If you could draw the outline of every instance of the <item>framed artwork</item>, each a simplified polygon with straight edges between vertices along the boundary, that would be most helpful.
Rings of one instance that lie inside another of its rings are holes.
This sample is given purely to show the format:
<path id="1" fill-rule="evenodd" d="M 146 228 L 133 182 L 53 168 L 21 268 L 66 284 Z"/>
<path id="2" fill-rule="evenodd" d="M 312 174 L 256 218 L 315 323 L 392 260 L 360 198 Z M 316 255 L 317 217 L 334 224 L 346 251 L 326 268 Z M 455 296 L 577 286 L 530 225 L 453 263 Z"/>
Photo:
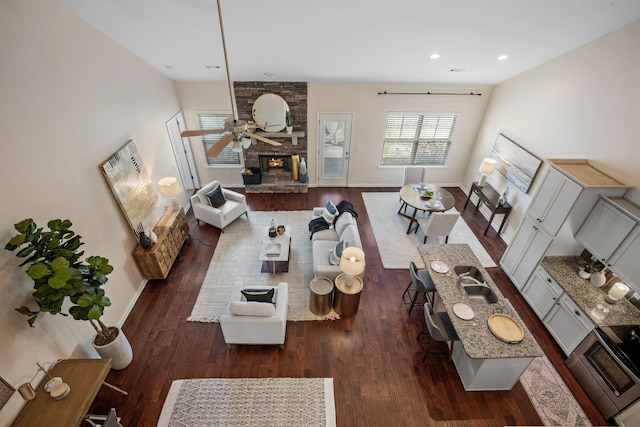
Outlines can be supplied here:
<path id="1" fill-rule="evenodd" d="M 153 213 L 160 204 L 159 199 L 149 175 L 146 170 L 136 146 L 133 140 L 129 140 L 124 146 L 110 157 L 100 167 L 128 223 L 136 236 L 142 231 L 145 225 L 145 219 Z"/>
<path id="2" fill-rule="evenodd" d="M 543 161 L 502 134 L 499 133 L 490 156 L 497 160 L 496 169 L 502 174 L 519 189 L 527 193 Z"/>
<path id="3" fill-rule="evenodd" d="M 0 378 L 0 408 L 1 410 L 9 400 L 13 394 L 15 390 L 13 386 L 1 377 Z"/>

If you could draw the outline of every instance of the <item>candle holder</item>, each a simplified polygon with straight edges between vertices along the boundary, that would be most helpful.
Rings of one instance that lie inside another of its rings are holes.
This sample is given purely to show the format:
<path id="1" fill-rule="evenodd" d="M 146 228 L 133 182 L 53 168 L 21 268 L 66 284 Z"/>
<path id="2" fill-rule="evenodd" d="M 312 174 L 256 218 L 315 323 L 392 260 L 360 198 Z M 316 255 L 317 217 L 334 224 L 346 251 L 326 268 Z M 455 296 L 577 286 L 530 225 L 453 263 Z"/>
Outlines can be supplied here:
<path id="1" fill-rule="evenodd" d="M 620 299 L 624 298 L 629 291 L 629 287 L 624 283 L 618 282 L 613 285 L 606 295 L 605 300 L 608 303 L 613 304 L 617 303 Z"/>

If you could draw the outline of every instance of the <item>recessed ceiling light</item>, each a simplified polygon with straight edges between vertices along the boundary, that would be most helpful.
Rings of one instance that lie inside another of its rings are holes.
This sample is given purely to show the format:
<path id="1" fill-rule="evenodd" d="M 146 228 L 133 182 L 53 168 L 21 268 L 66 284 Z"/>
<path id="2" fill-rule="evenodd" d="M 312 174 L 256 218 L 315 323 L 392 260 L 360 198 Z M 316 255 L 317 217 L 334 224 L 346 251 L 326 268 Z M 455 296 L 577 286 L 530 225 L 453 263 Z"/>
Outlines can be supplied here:
<path id="1" fill-rule="evenodd" d="M 166 69 L 171 70 L 174 68 L 172 65 L 166 65 L 166 67 L 165 65 Z"/>
<path id="2" fill-rule="evenodd" d="M 436 53 L 430 55 L 430 59 L 439 59 L 440 57 L 440 55 Z"/>
<path id="3" fill-rule="evenodd" d="M 454 68 L 450 69 L 450 72 L 463 72 L 467 69 L 463 68 Z"/>
<path id="4" fill-rule="evenodd" d="M 221 67 L 218 65 L 205 65 L 205 68 L 210 69 L 218 69 Z"/>
<path id="5" fill-rule="evenodd" d="M 269 77 L 273 76 L 273 73 L 271 72 L 264 72 L 264 74 L 263 72 L 264 76 Z"/>
<path id="6" fill-rule="evenodd" d="M 508 55 L 504 54 L 501 55 L 497 57 L 499 58 L 496 58 L 500 61 L 503 61 L 508 59 Z"/>

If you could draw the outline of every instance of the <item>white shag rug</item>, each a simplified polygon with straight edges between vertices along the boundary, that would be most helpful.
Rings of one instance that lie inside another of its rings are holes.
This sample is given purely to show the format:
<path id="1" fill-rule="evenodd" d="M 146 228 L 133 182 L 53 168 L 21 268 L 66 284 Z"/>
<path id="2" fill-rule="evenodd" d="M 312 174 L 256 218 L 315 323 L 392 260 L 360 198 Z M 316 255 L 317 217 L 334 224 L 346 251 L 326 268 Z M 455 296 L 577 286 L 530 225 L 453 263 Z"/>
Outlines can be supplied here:
<path id="1" fill-rule="evenodd" d="M 259 427 L 275 426 L 336 427 L 336 421 L 333 382 L 332 378 L 215 378 L 211 379 L 189 379 L 173 381 L 163 407 L 158 423 L 158 427 Z"/>
<path id="2" fill-rule="evenodd" d="M 410 260 L 414 262 L 418 268 L 425 268 L 424 263 L 417 249 L 418 245 L 423 243 L 424 236 L 421 232 L 405 234 L 410 220 L 401 216 L 397 213 L 401 205 L 398 192 L 363 192 L 362 196 L 378 247 L 384 268 L 389 269 L 408 269 Z M 485 267 L 496 267 L 495 263 L 463 219 L 459 218 L 449 238 L 448 243 L 465 243 L 469 245 L 480 262 Z M 427 243 L 444 243 L 444 237 L 436 236 L 428 238 Z M 406 213 L 410 213 L 412 208 L 408 207 Z M 419 212 L 417 218 L 425 215 Z M 454 207 L 450 212 L 456 212 Z"/>
<path id="3" fill-rule="evenodd" d="M 310 289 L 309 284 L 313 277 L 312 245 L 309 237 L 308 224 L 312 218 L 312 210 L 308 211 L 250 211 L 248 217 L 242 216 L 225 228 L 220 237 L 198 296 L 188 321 L 205 322 L 217 322 L 220 315 L 228 312 L 228 308 L 234 283 L 241 281 L 245 285 L 261 285 L 276 286 L 281 282 L 288 282 L 289 296 L 288 321 L 306 321 L 332 319 L 339 317 L 333 310 L 325 316 L 318 316 L 312 313 L 309 308 Z M 262 241 L 268 239 L 268 229 L 272 218 L 279 224 L 285 224 L 287 233 L 291 236 L 289 271 L 274 274 L 261 272 L 262 262 L 259 258 Z"/>

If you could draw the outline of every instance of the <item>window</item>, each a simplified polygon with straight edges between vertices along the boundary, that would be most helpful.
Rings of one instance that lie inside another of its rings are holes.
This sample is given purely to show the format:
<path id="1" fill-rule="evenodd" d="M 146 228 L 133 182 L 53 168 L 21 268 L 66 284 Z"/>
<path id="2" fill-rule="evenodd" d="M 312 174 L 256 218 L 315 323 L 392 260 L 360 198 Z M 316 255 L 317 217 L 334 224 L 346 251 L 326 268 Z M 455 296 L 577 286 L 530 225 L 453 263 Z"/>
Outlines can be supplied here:
<path id="1" fill-rule="evenodd" d="M 389 113 L 387 120 L 381 163 L 383 165 L 444 165 L 446 160 L 457 118 L 457 114 L 419 114 Z"/>
<path id="2" fill-rule="evenodd" d="M 217 129 L 224 128 L 224 121 L 229 117 L 231 113 L 197 113 L 198 121 L 200 129 Z M 235 152 L 231 150 L 231 143 L 216 157 L 206 156 L 208 166 L 209 165 L 230 165 L 237 166 L 241 165 L 239 153 Z M 215 143 L 219 141 L 223 134 L 210 134 L 202 136 L 202 140 L 205 152 L 211 148 Z"/>

